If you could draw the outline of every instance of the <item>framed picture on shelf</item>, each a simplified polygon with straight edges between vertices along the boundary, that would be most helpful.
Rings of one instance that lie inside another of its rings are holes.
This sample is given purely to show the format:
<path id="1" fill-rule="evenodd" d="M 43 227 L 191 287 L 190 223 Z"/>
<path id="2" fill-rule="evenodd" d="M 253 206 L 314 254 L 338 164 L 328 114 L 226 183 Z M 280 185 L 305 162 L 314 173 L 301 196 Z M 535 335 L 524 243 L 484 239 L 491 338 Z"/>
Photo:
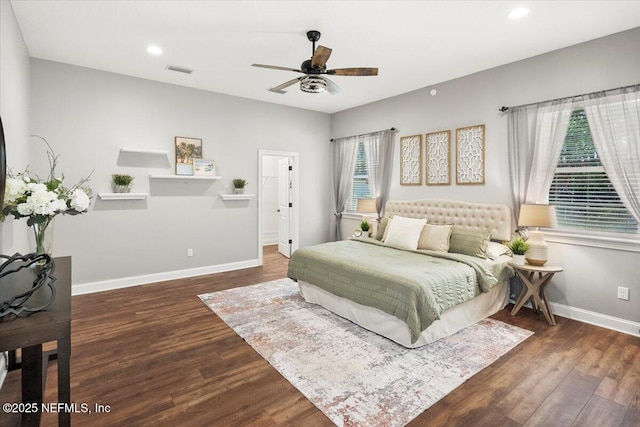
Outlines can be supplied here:
<path id="1" fill-rule="evenodd" d="M 456 129 L 456 149 L 457 153 L 456 164 L 457 168 L 456 173 L 456 184 L 461 185 L 476 185 L 485 183 L 485 167 L 484 162 L 485 158 L 484 154 L 485 144 L 485 124 Z"/>
<path id="2" fill-rule="evenodd" d="M 400 168 L 401 172 L 400 183 L 402 185 L 421 185 L 422 181 L 422 135 L 413 135 L 400 138 L 400 159 L 401 163 Z"/>
<path id="3" fill-rule="evenodd" d="M 215 162 L 213 160 L 203 159 L 195 159 L 194 157 L 193 162 L 194 175 L 199 176 L 216 176 Z"/>
<path id="4" fill-rule="evenodd" d="M 450 185 L 450 140 L 451 130 L 435 132 L 426 134 L 426 185 Z"/>
<path id="5" fill-rule="evenodd" d="M 194 175 L 194 159 L 202 159 L 202 140 L 197 138 L 181 137 L 175 136 L 176 175 Z"/>

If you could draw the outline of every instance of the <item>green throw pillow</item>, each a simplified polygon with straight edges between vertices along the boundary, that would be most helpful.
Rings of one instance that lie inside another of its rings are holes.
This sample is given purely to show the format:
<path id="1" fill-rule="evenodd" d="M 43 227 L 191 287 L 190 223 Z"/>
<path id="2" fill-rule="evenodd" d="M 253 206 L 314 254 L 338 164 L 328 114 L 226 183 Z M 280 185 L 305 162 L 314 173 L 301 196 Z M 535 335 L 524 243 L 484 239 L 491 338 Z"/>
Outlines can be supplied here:
<path id="1" fill-rule="evenodd" d="M 459 253 L 486 259 L 487 257 L 487 249 L 491 234 L 489 231 L 481 230 L 466 229 L 458 227 L 454 227 L 450 239 L 450 245 L 449 252 L 455 253 Z"/>
<path id="2" fill-rule="evenodd" d="M 389 217 L 385 217 L 380 220 L 375 238 L 376 240 L 381 241 L 383 240 L 384 234 L 389 222 L 390 218 Z"/>

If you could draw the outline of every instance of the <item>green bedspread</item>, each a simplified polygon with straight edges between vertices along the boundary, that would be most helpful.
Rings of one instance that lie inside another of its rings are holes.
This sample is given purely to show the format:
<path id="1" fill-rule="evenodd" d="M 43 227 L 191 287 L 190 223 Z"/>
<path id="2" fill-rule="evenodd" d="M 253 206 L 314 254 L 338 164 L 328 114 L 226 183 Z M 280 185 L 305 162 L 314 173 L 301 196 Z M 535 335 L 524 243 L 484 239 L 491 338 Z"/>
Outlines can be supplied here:
<path id="1" fill-rule="evenodd" d="M 482 292 L 486 292 L 497 284 L 501 274 L 511 274 L 505 263 L 497 265 L 482 259 L 466 255 L 422 250 L 410 251 L 388 247 L 373 239 L 354 239 L 345 241 L 332 242 L 300 249 L 294 252 L 289 263 L 288 276 L 295 280 L 301 280 L 319 287 L 333 294 L 367 306 L 375 307 L 405 322 L 411 331 L 412 342 L 416 341 L 421 333 L 447 309 L 471 299 Z"/>

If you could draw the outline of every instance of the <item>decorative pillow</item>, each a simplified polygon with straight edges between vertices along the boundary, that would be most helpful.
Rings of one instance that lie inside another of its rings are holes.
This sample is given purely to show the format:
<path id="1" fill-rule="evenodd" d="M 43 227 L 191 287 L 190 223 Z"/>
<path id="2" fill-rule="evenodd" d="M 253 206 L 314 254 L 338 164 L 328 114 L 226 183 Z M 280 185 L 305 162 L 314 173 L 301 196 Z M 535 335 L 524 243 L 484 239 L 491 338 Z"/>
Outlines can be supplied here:
<path id="1" fill-rule="evenodd" d="M 391 218 L 387 217 L 383 217 L 380 221 L 378 225 L 377 232 L 375 238 L 375 239 L 380 241 L 384 240 L 384 236 L 389 222 Z"/>
<path id="2" fill-rule="evenodd" d="M 418 249 L 424 249 L 445 252 L 449 252 L 450 240 L 450 236 L 454 225 L 438 224 L 431 224 L 427 223 L 424 227 L 418 242 Z"/>
<path id="3" fill-rule="evenodd" d="M 502 255 L 507 255 L 511 256 L 512 254 L 508 247 L 500 243 L 489 241 L 487 249 L 487 257 L 492 260 L 496 259 Z"/>
<path id="4" fill-rule="evenodd" d="M 384 244 L 390 246 L 402 249 L 417 250 L 418 242 L 421 233 L 426 223 L 426 219 L 413 219 L 395 215 L 388 224 L 386 236 L 384 239 Z"/>
<path id="5" fill-rule="evenodd" d="M 488 231 L 482 230 L 466 229 L 458 227 L 454 227 L 450 239 L 450 245 L 449 252 L 469 255 L 485 259 L 487 258 L 487 249 L 491 233 Z"/>

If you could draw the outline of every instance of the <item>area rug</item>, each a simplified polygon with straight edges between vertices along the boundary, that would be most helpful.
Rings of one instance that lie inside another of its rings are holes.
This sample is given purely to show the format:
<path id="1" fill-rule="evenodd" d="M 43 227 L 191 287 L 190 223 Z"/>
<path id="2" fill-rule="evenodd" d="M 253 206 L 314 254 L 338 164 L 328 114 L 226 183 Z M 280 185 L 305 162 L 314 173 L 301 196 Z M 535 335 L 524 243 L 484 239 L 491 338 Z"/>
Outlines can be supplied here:
<path id="1" fill-rule="evenodd" d="M 200 295 L 200 299 L 249 344 L 332 421 L 339 426 L 403 426 L 468 379 L 534 333 L 493 319 L 486 319 L 451 336 L 417 349 L 407 349 L 387 339 L 366 330 L 314 304 L 307 303 L 300 295 L 298 285 L 289 278 L 275 281 Z"/>

